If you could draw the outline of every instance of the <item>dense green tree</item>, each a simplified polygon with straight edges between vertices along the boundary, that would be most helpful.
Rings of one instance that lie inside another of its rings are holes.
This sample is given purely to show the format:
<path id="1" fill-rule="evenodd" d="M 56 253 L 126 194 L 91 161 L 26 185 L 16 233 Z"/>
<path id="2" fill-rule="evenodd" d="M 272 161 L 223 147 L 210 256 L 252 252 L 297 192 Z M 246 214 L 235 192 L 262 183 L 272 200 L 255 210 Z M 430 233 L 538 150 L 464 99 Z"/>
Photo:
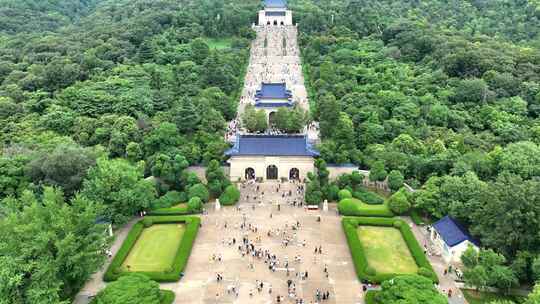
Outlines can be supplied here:
<path id="1" fill-rule="evenodd" d="M 83 188 L 82 195 L 91 200 L 103 203 L 105 205 L 104 216 L 116 224 L 122 224 L 126 222 L 139 211 L 147 209 L 156 198 L 157 193 L 153 183 L 144 179 L 142 169 L 122 159 L 110 160 L 103 158 L 97 160 L 97 165 L 89 171 L 88 175 L 83 184 Z"/>
<path id="2" fill-rule="evenodd" d="M 404 182 L 404 178 L 400 171 L 394 170 L 392 170 L 388 175 L 388 184 L 389 188 L 393 191 L 397 191 L 398 190 L 403 186 Z"/>
<path id="3" fill-rule="evenodd" d="M 159 284 L 151 280 L 146 276 L 142 274 L 133 273 L 121 277 L 116 281 L 108 284 L 106 288 L 99 292 L 95 299 L 95 304 L 116 304 L 123 303 L 146 304 L 160 304 L 162 297 L 159 287 Z"/>
<path id="4" fill-rule="evenodd" d="M 81 187 L 83 180 L 86 176 L 89 169 L 95 165 L 99 152 L 89 148 L 84 148 L 74 145 L 60 145 L 52 151 L 41 151 L 40 154 L 27 165 L 27 175 L 31 178 L 34 183 L 50 186 L 57 186 L 62 188 L 67 196 L 71 196 Z"/>
<path id="5" fill-rule="evenodd" d="M 405 275 L 403 276 L 399 276 L 391 280 L 383 282 L 381 286 L 381 291 L 377 294 L 375 298 L 378 303 L 392 304 L 405 303 L 445 304 L 447 301 L 446 297 L 439 292 L 433 285 L 432 281 L 430 279 L 416 275 Z"/>
<path id="6" fill-rule="evenodd" d="M 103 253 L 108 243 L 107 226 L 95 224 L 104 207 L 99 203 L 77 196 L 66 202 L 61 190 L 46 187 L 40 197 L 28 191 L 21 196 L 20 200 L 8 199 L 1 203 L 20 206 L 5 214 L 0 222 L 0 285 L 1 303 L 68 303 L 72 297 L 104 262 L 106 257 Z"/>
<path id="7" fill-rule="evenodd" d="M 392 211 L 393 212 L 397 214 L 402 214 L 406 212 L 411 208 L 411 204 L 409 201 L 407 191 L 405 188 L 400 188 L 402 189 L 398 191 L 392 195 L 388 201 L 388 205 L 389 207 Z"/>

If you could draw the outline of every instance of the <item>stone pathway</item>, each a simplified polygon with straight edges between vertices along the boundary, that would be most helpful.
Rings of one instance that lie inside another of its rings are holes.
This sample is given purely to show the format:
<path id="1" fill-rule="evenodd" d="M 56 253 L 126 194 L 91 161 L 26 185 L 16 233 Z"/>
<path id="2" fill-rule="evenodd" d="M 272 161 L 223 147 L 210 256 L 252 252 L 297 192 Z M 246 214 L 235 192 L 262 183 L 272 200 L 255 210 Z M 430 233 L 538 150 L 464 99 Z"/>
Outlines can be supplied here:
<path id="1" fill-rule="evenodd" d="M 90 299 L 98 293 L 102 289 L 107 285 L 103 280 L 103 276 L 107 268 L 112 260 L 112 258 L 108 258 L 104 266 L 97 272 L 92 275 L 89 281 L 87 281 L 83 287 L 79 292 L 75 298 L 73 304 L 84 304 L 89 303 Z M 114 240 L 112 245 L 110 249 L 114 258 L 128 234 L 132 227 L 140 218 L 134 218 L 127 224 L 123 227 L 119 229 L 114 231 Z"/>
<path id="2" fill-rule="evenodd" d="M 294 102 L 306 111 L 309 111 L 309 103 L 307 91 L 304 85 L 304 79 L 301 66 L 300 52 L 297 39 L 298 33 L 296 26 L 254 26 L 253 28 L 257 34 L 256 38 L 252 43 L 249 63 L 244 81 L 244 86 L 238 107 L 238 114 L 236 119 L 229 123 L 229 128 L 226 139 L 230 142 L 235 142 L 236 131 L 246 132 L 239 127 L 240 118 L 246 106 L 255 104 L 254 96 L 257 90 L 261 88 L 261 83 L 273 83 L 282 82 L 286 83 L 287 88 L 292 92 Z M 317 128 L 306 128 L 304 131 L 308 136 L 311 141 L 316 142 L 319 140 L 319 133 Z"/>

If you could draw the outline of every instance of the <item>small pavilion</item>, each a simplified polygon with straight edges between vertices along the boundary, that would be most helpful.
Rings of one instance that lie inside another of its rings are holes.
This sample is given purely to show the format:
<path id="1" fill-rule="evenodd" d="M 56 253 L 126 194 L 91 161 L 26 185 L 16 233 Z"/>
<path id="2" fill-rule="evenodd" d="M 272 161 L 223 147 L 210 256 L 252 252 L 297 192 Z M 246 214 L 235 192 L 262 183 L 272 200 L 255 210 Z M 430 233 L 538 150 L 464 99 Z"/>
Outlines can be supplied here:
<path id="1" fill-rule="evenodd" d="M 275 113 L 280 107 L 286 107 L 290 108 L 294 106 L 294 103 L 292 99 L 292 94 L 290 90 L 287 90 L 285 83 L 262 83 L 261 89 L 256 91 L 255 98 L 255 107 L 259 109 L 263 109 L 266 113 L 268 123 L 271 125 L 273 120 L 272 117 Z"/>
<path id="2" fill-rule="evenodd" d="M 292 18 L 292 12 L 287 9 L 287 4 L 286 0 L 264 0 L 264 9 L 259 12 L 259 25 L 262 26 L 266 25 L 269 26 L 278 26 L 293 25 Z"/>
<path id="3" fill-rule="evenodd" d="M 446 216 L 433 224 L 431 231 L 430 238 L 438 249 L 440 250 L 443 260 L 447 263 L 460 263 L 461 256 L 470 245 L 477 250 L 479 245 L 478 241 L 474 239 L 460 222 L 449 216 Z"/>
<path id="4" fill-rule="evenodd" d="M 229 157 L 230 171 L 230 181 L 257 179 L 265 181 L 282 179 L 287 180 L 304 180 L 307 176 L 307 172 L 314 172 L 314 158 L 319 156 L 319 153 L 308 140 L 306 135 L 238 135 L 234 146 L 225 153 Z"/>

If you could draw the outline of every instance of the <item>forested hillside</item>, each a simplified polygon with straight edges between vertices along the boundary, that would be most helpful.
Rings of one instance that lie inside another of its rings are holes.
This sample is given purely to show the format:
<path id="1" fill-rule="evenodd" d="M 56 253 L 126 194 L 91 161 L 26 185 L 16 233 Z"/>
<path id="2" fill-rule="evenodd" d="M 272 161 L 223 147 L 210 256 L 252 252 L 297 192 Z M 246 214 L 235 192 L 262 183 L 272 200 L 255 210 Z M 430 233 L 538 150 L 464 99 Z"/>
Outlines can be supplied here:
<path id="1" fill-rule="evenodd" d="M 223 139 L 227 120 L 236 116 L 237 102 L 249 54 L 249 45 L 254 33 L 249 27 L 256 17 L 259 1 L 208 0 L 204 1 L 148 0 L 75 1 L 69 0 L 44 1 L 38 0 L 11 1 L 1 0 L 0 6 L 0 201 L 0 303 L 64 303 L 69 301 L 91 274 L 102 265 L 108 241 L 103 227 L 94 224 L 97 220 L 123 224 L 138 211 L 159 205 L 184 202 L 187 188 L 200 182 L 197 178 L 182 171 L 190 164 L 206 164 L 214 159 L 221 160 L 227 145 Z M 212 193 L 218 196 L 225 186 L 216 181 L 211 186 Z M 157 178 L 155 183 L 145 179 L 150 176 Z"/>
<path id="2" fill-rule="evenodd" d="M 531 262 L 540 263 L 540 180 L 540 12 L 538 1 L 440 1 L 436 0 L 424 1 L 291 1 L 302 33 L 303 58 L 315 119 L 319 120 L 323 140 L 320 148 L 322 157 L 331 164 L 352 162 L 372 171 L 371 180 L 383 181 L 392 170 L 394 176 L 403 175 L 408 182 L 419 189 L 413 196 L 413 208 L 436 219 L 449 214 L 465 223 L 484 246 L 504 254 L 521 282 L 532 281 Z"/>

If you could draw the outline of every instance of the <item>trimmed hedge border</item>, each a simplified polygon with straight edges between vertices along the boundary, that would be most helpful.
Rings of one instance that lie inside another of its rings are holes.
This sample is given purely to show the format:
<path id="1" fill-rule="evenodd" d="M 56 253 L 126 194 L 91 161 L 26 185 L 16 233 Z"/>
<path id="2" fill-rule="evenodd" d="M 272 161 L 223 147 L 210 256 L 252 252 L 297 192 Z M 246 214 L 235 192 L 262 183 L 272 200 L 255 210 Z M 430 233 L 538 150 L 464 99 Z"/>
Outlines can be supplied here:
<path id="1" fill-rule="evenodd" d="M 175 294 L 173 291 L 167 290 L 160 290 L 161 295 L 162 299 L 161 300 L 161 304 L 171 304 L 174 302 L 175 298 Z"/>
<path id="2" fill-rule="evenodd" d="M 346 201 L 356 202 L 357 204 L 355 209 L 348 210 L 343 214 L 340 210 L 340 214 L 347 216 L 370 217 L 390 217 L 388 218 L 394 217 L 394 213 L 389 209 L 387 201 L 380 205 L 373 205 L 365 204 L 368 206 L 362 206 L 362 201 L 355 198 L 346 198 L 338 203 L 338 207 L 341 202 Z"/>
<path id="3" fill-rule="evenodd" d="M 377 304 L 375 297 L 379 292 L 380 291 L 372 290 L 368 290 L 365 295 L 365 303 L 368 304 Z"/>
<path id="4" fill-rule="evenodd" d="M 162 208 L 151 211 L 148 212 L 148 215 L 153 216 L 173 215 L 184 215 L 195 214 L 191 212 L 190 212 L 188 208 L 187 207 L 185 208 L 172 207 L 168 208 Z"/>
<path id="5" fill-rule="evenodd" d="M 154 224 L 185 223 L 186 228 L 175 257 L 170 271 L 164 272 L 137 272 L 148 276 L 151 279 L 158 282 L 175 282 L 179 280 L 189 258 L 201 221 L 199 217 L 189 216 L 147 216 L 135 224 L 127 236 L 121 247 L 111 262 L 104 275 L 103 279 L 107 282 L 113 281 L 117 279 L 122 275 L 128 273 L 121 270 L 121 266 L 141 234 L 144 228 L 148 227 Z"/>
<path id="6" fill-rule="evenodd" d="M 361 225 L 368 226 L 372 226 L 393 227 L 400 230 L 402 236 L 406 243 L 409 250 L 419 269 L 417 274 L 425 276 L 437 283 L 439 280 L 430 263 L 407 223 L 400 219 L 394 218 L 349 217 L 342 218 L 342 226 L 347 239 L 355 267 L 356 273 L 361 281 L 367 281 L 373 283 L 379 283 L 403 274 L 387 273 L 374 273 L 373 269 L 368 266 L 368 261 L 364 253 L 363 247 L 357 233 L 357 227 Z"/>

